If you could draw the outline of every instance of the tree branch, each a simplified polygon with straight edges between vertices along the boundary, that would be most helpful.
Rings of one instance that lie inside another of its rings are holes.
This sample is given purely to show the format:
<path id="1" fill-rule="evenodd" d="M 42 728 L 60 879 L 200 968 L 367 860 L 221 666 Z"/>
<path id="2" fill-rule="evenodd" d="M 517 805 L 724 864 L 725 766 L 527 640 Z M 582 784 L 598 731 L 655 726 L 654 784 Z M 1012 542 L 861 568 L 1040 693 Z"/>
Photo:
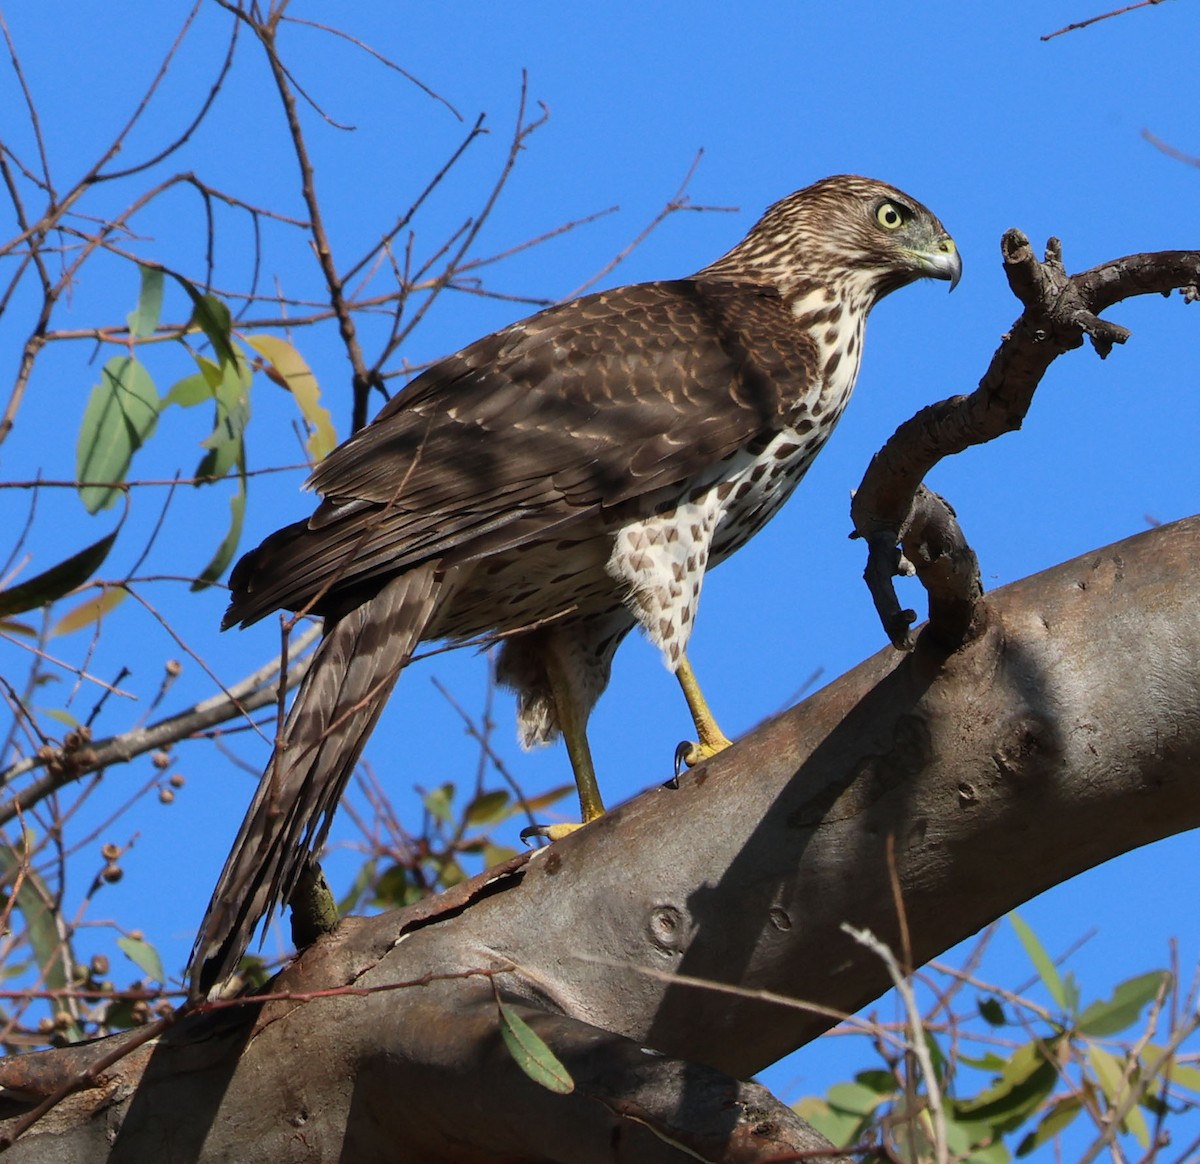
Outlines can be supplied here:
<path id="1" fill-rule="evenodd" d="M 930 592 L 930 631 L 950 647 L 983 630 L 978 603 L 983 591 L 977 565 L 948 505 L 920 484 L 939 460 L 1020 428 L 1037 388 L 1053 360 L 1089 339 L 1102 359 L 1131 335 L 1127 329 L 1099 318 L 1097 314 L 1129 296 L 1193 288 L 1200 282 L 1200 251 L 1176 251 L 1126 256 L 1071 277 L 1065 273 L 1058 239 L 1050 239 L 1044 261 L 1037 260 L 1025 235 L 1012 229 L 1003 236 L 1002 251 L 1006 278 L 1025 310 L 1002 341 L 975 392 L 930 405 L 902 424 L 870 463 L 850 508 L 856 535 L 868 541 L 867 582 L 886 632 L 896 648 L 909 649 L 915 613 L 901 608 L 891 580 L 906 570 L 896 547 L 903 545 L 904 555 Z"/>
<path id="2" fill-rule="evenodd" d="M 44 767 L 46 773 L 0 804 L 0 826 L 8 823 L 55 791 L 89 773 L 170 746 L 206 730 L 276 702 L 280 695 L 276 680 L 282 660 L 278 656 L 219 695 L 149 725 L 75 749 L 52 749 L 49 755 L 40 754 L 24 758 L 0 774 L 0 787 L 30 772 Z M 307 655 L 290 664 L 283 684 L 285 692 L 297 685 L 308 667 L 309 659 Z M 288 653 L 294 658 L 320 637 L 320 626 L 312 626 L 299 635 Z"/>
<path id="3" fill-rule="evenodd" d="M 915 963 L 924 962 L 1033 895 L 1121 852 L 1200 824 L 1200 672 L 1199 517 L 1126 540 L 990 594 L 986 632 L 951 654 L 923 633 L 910 654 L 887 649 L 668 787 L 653 789 L 550 848 L 510 862 L 406 911 L 345 922 L 275 980 L 271 1000 L 196 1014 L 132 1058 L 108 1087 L 81 1092 L 15 1143 L 12 1160 L 87 1153 L 118 1125 L 116 1148 L 131 1157 L 169 1124 L 182 1159 L 220 1161 L 252 1141 L 264 1159 L 337 1160 L 351 1143 L 435 1162 L 649 1159 L 673 1109 L 644 1097 L 724 1094 L 733 1108 L 703 1107 L 718 1124 L 687 1125 L 699 1136 L 727 1131 L 722 1154 L 690 1146 L 675 1157 L 741 1161 L 738 1104 L 758 1103 L 754 1095 L 688 1064 L 743 1079 L 831 1026 L 831 1014 L 856 1011 L 891 985 L 887 969 L 840 928 L 846 921 L 900 948 L 891 879 L 902 895 Z M 488 977 L 559 1052 L 584 1095 L 623 1095 L 630 1106 L 579 1105 L 525 1081 L 499 1048 L 495 1002 Z M 84 1071 L 77 1049 L 38 1057 L 53 1081 L 52 1064 Z M 0 1084 L 28 1078 L 25 1061 L 7 1061 Z M 15 1120 L 37 1100 L 13 1098 L 0 1113 Z M 636 1073 L 640 1055 L 650 1067 L 667 1057 L 661 1072 Z M 612 1143 L 644 1134 L 624 1157 Z"/>

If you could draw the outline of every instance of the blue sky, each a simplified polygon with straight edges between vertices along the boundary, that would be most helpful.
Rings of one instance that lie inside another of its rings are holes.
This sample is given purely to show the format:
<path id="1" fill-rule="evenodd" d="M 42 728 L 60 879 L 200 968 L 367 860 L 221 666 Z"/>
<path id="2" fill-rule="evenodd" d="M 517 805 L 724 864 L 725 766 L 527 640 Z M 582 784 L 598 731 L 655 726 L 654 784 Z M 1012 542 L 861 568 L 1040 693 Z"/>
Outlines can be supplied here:
<path id="1" fill-rule="evenodd" d="M 1128 252 L 1194 246 L 1198 171 L 1148 145 L 1144 129 L 1188 153 L 1200 153 L 1200 126 L 1180 80 L 1194 75 L 1200 7 L 1178 0 L 1042 43 L 1039 36 L 1104 9 L 1103 3 L 786 4 L 361 4 L 330 18 L 327 6 L 296 3 L 294 15 L 334 20 L 399 63 L 471 119 L 486 111 L 490 130 L 416 220 L 415 254 L 429 254 L 478 207 L 506 152 L 523 73 L 551 118 L 529 141 L 475 251 L 486 256 L 611 205 L 620 211 L 502 264 L 488 283 L 511 297 L 561 297 L 594 275 L 654 217 L 704 149 L 689 191 L 693 202 L 736 210 L 672 216 L 601 285 L 688 274 L 730 247 L 769 203 L 827 173 L 860 172 L 889 180 L 928 204 L 956 237 L 966 267 L 958 290 L 926 283 L 887 300 L 873 316 L 856 396 L 835 436 L 781 516 L 707 582 L 691 654 L 725 730 L 737 735 L 783 707 L 816 670 L 826 682 L 884 644 L 861 578 L 862 548 L 848 541 L 848 498 L 874 449 L 921 405 L 972 388 L 1017 309 L 997 261 L 1000 233 L 1017 225 L 1040 246 L 1055 233 L 1073 271 Z M 938 467 L 929 483 L 953 501 L 991 587 L 1194 510 L 1198 491 L 1197 309 L 1158 299 L 1123 304 L 1109 315 L 1135 332 L 1104 364 L 1084 349 L 1052 367 L 1023 430 Z M 351 45 L 296 25 L 283 42 L 297 80 L 342 130 L 303 110 L 335 253 L 346 262 L 371 243 L 414 198 L 465 133 L 465 122 Z M 28 5 L 4 14 L 38 105 L 52 168 L 61 187 L 85 170 L 136 102 L 187 9 L 183 5 Z M 105 890 L 88 915 L 139 925 L 178 969 L 252 787 L 252 777 L 215 750 L 193 746 L 177 756 L 188 783 L 170 809 L 149 802 L 100 839 L 139 836 L 120 885 Z M 1096 926 L 1098 934 L 1071 963 L 1098 994 L 1124 976 L 1165 963 L 1167 939 L 1192 921 L 1178 907 L 1197 893 L 1197 842 L 1187 836 L 1121 859 L 1031 903 L 1024 912 L 1054 951 Z M 471 710 L 484 698 L 485 664 L 461 652 L 415 667 L 403 680 L 366 756 L 403 809 L 416 809 L 408 787 L 471 780 L 476 754 L 431 678 Z M 247 38 L 211 118 L 159 176 L 187 169 L 253 203 L 301 213 L 277 103 L 260 58 Z M 604 792 L 614 803 L 666 777 L 675 745 L 690 729 L 683 703 L 652 647 L 630 638 L 590 731 Z M 0 463 L 3 480 L 74 476 L 74 427 L 97 373 L 91 348 L 63 343 L 45 354 Z M 228 18 L 213 4 L 203 10 L 161 95 L 122 155 L 123 164 L 148 155 L 189 118 L 219 64 Z M 270 627 L 218 637 L 222 595 L 161 583 L 146 592 L 225 683 L 243 676 L 275 647 Z M 420 364 L 528 312 L 517 302 L 445 296 L 402 352 Z M 175 540 L 156 544 L 145 572 L 196 572 L 224 532 L 225 497 L 191 490 L 174 504 Z M 140 217 L 132 251 L 197 273 L 203 253 L 199 200 L 179 192 Z M 110 677 L 137 644 L 132 690 L 151 698 L 165 657 L 180 653 L 152 618 L 129 608 L 88 666 Z M 45 493 L 29 544 L 34 572 L 112 528 L 112 515 L 88 521 L 73 495 Z M 86 273 L 58 327 L 119 323 L 137 298 L 136 270 L 116 261 Z M 253 468 L 296 462 L 298 449 L 280 393 L 259 383 L 249 441 Z M 253 482 L 245 544 L 308 512 L 299 470 Z M 192 470 L 198 419 L 175 410 L 134 469 L 139 478 Z M 531 793 L 568 778 L 563 752 L 519 753 L 505 697 L 498 699 L 496 744 Z M 344 436 L 349 415 L 345 363 L 332 332 L 296 334 Z M 320 292 L 308 250 L 293 236 L 268 228 L 263 273 L 293 291 Z M 252 237 L 246 216 L 220 212 L 216 284 L 245 285 Z M 823 1045 L 778 1068 L 771 1078 L 788 1099 L 839 1077 Z M 163 497 L 145 490 L 104 573 L 119 577 L 137 558 Z M 86 811 L 98 821 L 152 774 L 147 760 L 111 773 Z M 34 155 L 11 71 L 0 76 L 2 134 L 25 158 Z M 10 371 L 33 308 L 20 298 L 0 321 L 0 347 Z M 211 694 L 214 686 L 191 661 L 161 710 L 172 711 Z M 0 490 L 0 529 L 16 530 L 25 519 L 27 495 Z M 150 361 L 162 387 L 190 371 L 177 350 Z M 1003 938 L 994 952 L 994 975 L 1012 983 L 1025 972 Z M 98 735 L 120 730 L 141 713 L 112 707 L 97 722 Z M 0 641 L 0 672 L 19 685 L 24 657 Z M 235 752 L 257 771 L 266 747 L 242 737 Z M 130 197 L 102 189 L 87 206 L 100 214 Z M 96 862 L 82 854 L 71 892 L 82 894 Z M 1182 933 L 1183 966 L 1196 963 L 1196 938 Z M 61 650 L 80 660 L 89 645 L 77 634 Z M 85 715 L 96 696 L 84 690 L 73 707 Z M 353 836 L 343 813 L 334 839 Z"/>

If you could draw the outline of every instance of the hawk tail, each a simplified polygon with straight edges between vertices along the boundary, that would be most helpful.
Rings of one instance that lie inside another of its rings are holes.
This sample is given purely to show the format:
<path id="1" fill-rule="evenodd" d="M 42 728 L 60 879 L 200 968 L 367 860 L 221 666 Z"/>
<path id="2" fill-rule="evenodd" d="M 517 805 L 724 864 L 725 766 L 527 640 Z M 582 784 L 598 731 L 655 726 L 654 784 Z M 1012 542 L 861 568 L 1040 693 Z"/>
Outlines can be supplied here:
<path id="1" fill-rule="evenodd" d="M 392 579 L 371 599 L 329 624 L 301 684 L 277 745 L 242 824 L 202 922 L 189 967 L 190 996 L 203 999 L 212 987 L 233 974 L 259 923 L 292 894 L 304 865 L 323 845 L 334 812 L 362 750 L 397 679 L 448 594 L 445 580 L 431 562 Z"/>

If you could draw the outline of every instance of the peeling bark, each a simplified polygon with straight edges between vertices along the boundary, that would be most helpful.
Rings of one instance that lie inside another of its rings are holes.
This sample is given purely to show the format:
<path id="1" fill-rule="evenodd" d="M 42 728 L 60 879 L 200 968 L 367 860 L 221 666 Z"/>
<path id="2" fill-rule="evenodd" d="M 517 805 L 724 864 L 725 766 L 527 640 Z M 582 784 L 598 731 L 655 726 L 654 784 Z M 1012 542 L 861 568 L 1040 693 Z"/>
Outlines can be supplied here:
<path id="1" fill-rule="evenodd" d="M 415 909 L 346 923 L 277 978 L 272 999 L 187 1017 L 58 1106 L 11 1147 L 13 1161 L 109 1159 L 235 1160 L 606 1161 L 766 1161 L 808 1144 L 800 1121 L 762 1091 L 739 1082 L 888 989 L 886 968 L 839 929 L 846 921 L 898 943 L 886 855 L 890 835 L 916 961 L 924 962 L 1040 891 L 1124 851 L 1200 824 L 1200 602 L 1194 565 L 1200 558 L 1200 518 L 1192 518 L 1097 551 L 988 595 L 986 630 L 952 655 L 923 633 L 910 654 L 886 650 L 681 778 L 678 789 L 654 788 L 567 839 Z M 576 1078 L 576 1092 L 561 1097 L 528 1080 L 499 1041 L 495 992 L 519 1008 Z M 111 1041 L 7 1062 L 0 1082 L 25 1088 L 6 1097 L 0 1132 L 10 1133 L 37 1098 L 111 1048 Z M 785 1004 L 777 994 L 819 1005 Z"/>

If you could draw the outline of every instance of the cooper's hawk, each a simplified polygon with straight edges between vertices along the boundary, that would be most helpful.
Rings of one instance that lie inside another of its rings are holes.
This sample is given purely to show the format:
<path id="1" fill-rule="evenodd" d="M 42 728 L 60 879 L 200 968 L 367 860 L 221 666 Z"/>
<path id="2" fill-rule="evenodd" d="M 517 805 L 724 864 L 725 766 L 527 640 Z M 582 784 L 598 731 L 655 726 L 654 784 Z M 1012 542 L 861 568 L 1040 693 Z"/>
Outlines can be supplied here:
<path id="1" fill-rule="evenodd" d="M 890 185 L 857 176 L 827 178 L 773 205 L 737 247 L 690 278 L 623 287 L 560 304 L 480 340 L 423 373 L 314 471 L 307 485 L 323 498 L 312 517 L 276 532 L 235 566 L 225 625 L 247 625 L 280 608 L 323 614 L 326 630 L 216 889 L 194 951 L 192 990 L 201 995 L 233 971 L 260 919 L 291 894 L 309 854 L 318 851 L 356 761 L 402 668 L 421 641 L 502 633 L 498 677 L 517 691 L 519 735 L 526 747 L 565 736 L 585 822 L 603 813 L 584 729 L 591 709 L 608 682 L 612 656 L 629 630 L 640 624 L 681 682 L 700 737 L 686 758 L 694 763 L 727 745 L 700 694 L 685 653 L 705 572 L 739 548 L 787 498 L 843 413 L 858 371 L 866 316 L 878 298 L 925 275 L 957 283 L 962 265 L 953 242 L 931 211 Z"/>

